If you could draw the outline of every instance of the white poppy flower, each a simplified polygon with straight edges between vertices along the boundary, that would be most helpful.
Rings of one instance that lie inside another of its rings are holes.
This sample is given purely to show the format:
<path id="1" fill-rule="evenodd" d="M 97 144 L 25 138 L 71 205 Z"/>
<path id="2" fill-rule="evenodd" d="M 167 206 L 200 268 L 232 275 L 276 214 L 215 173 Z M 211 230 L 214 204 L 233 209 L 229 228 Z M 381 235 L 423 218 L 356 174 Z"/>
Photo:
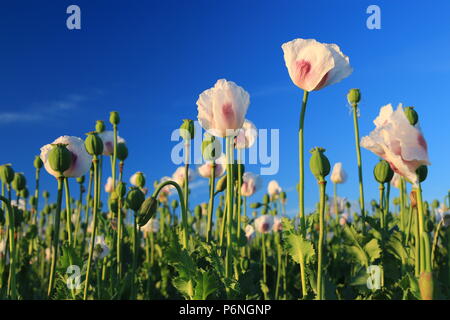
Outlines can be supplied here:
<path id="1" fill-rule="evenodd" d="M 268 187 L 268 194 L 272 197 L 278 195 L 282 192 L 282 188 L 281 188 L 276 180 L 273 180 L 269 182 Z"/>
<path id="2" fill-rule="evenodd" d="M 401 176 L 399 174 L 395 173 L 394 174 L 394 175 L 391 181 L 391 185 L 398 189 L 400 188 L 401 180 Z"/>
<path id="3" fill-rule="evenodd" d="M 141 230 L 145 233 L 149 232 L 156 233 L 159 231 L 160 225 L 159 220 L 154 218 L 151 218 L 142 228 L 141 226 Z"/>
<path id="4" fill-rule="evenodd" d="M 92 156 L 88 154 L 85 148 L 84 141 L 78 137 L 70 136 L 61 136 L 50 144 L 45 145 L 40 149 L 41 151 L 40 157 L 44 164 L 44 166 L 48 173 L 52 175 L 57 178 L 59 177 L 59 173 L 53 170 L 50 165 L 48 161 L 48 155 L 50 151 L 53 147 L 52 144 L 63 144 L 67 145 L 67 149 L 71 152 L 72 156 L 72 162 L 70 167 L 63 173 L 65 177 L 80 177 L 87 173 L 91 166 L 92 160 Z"/>
<path id="5" fill-rule="evenodd" d="M 222 156 L 218 158 L 215 162 L 215 178 L 217 178 L 223 175 L 225 171 L 225 167 L 224 160 L 225 158 L 222 154 Z M 204 164 L 199 167 L 198 166 L 198 171 L 199 175 L 205 178 L 210 178 L 211 174 L 212 162 L 209 161 Z"/>
<path id="6" fill-rule="evenodd" d="M 333 168 L 330 180 L 334 183 L 337 184 L 345 183 L 347 179 L 347 175 L 345 171 L 342 166 L 342 164 L 343 163 L 339 162 L 335 164 Z"/>
<path id="7" fill-rule="evenodd" d="M 272 231 L 274 223 L 274 217 L 271 215 L 266 214 L 261 216 L 256 219 L 255 220 L 255 228 L 258 232 L 263 233 L 268 233 L 271 231 Z"/>
<path id="8" fill-rule="evenodd" d="M 215 86 L 201 93 L 197 102 L 198 110 L 198 119 L 202 127 L 209 133 L 218 137 L 235 136 L 238 129 L 242 128 L 250 101 L 249 95 L 244 89 L 233 82 L 221 79 L 216 82 Z"/>
<path id="9" fill-rule="evenodd" d="M 246 196 L 247 197 L 251 196 L 255 193 L 261 188 L 262 182 L 260 176 L 252 173 L 250 172 L 245 172 L 242 179 L 241 194 L 242 196 Z"/>
<path id="10" fill-rule="evenodd" d="M 339 46 L 332 44 L 321 43 L 313 39 L 295 39 L 282 45 L 285 63 L 292 81 L 295 85 L 304 90 L 309 91 L 319 90 L 329 85 L 337 83 L 350 75 L 353 70 L 349 63 L 349 58 L 341 52 Z"/>
<path id="11" fill-rule="evenodd" d="M 105 192 L 110 193 L 112 192 L 114 188 L 113 183 L 112 177 L 108 177 L 107 181 L 105 185 Z"/>
<path id="12" fill-rule="evenodd" d="M 235 139 L 235 145 L 237 149 L 251 148 L 255 142 L 258 134 L 257 131 L 256 127 L 251 121 L 247 120 L 246 119 L 241 129 L 238 130 L 238 134 Z"/>
<path id="13" fill-rule="evenodd" d="M 177 183 L 181 186 L 183 186 L 185 181 L 185 167 L 183 166 L 179 166 L 173 174 L 171 180 L 175 181 Z M 194 177 L 194 173 L 189 167 L 188 172 L 188 177 L 190 183 L 193 179 Z"/>
<path id="14" fill-rule="evenodd" d="M 280 218 L 276 216 L 275 216 L 273 220 L 274 220 L 273 227 L 273 231 L 275 232 L 282 231 L 282 222 L 281 218 Z"/>
<path id="15" fill-rule="evenodd" d="M 114 131 L 104 131 L 100 133 L 98 133 L 98 136 L 102 139 L 103 143 L 103 155 L 109 155 L 109 156 L 113 155 L 114 151 Z M 124 139 L 118 136 L 117 139 L 117 143 L 125 143 Z"/>
<path id="16" fill-rule="evenodd" d="M 251 225 L 247 225 L 245 228 L 245 235 L 247 239 L 248 243 L 249 242 L 254 239 L 256 235 L 254 227 Z"/>
<path id="17" fill-rule="evenodd" d="M 419 128 L 411 125 L 404 113 L 401 103 L 395 112 L 390 104 L 381 108 L 379 116 L 374 121 L 376 128 L 371 132 L 369 136 L 363 137 L 361 141 L 361 146 L 371 151 L 388 162 L 393 170 L 395 172 L 404 177 L 412 183 L 417 185 L 418 181 L 416 169 L 422 165 L 429 165 L 427 148 L 427 144 Z"/>
<path id="18" fill-rule="evenodd" d="M 94 244 L 95 247 L 93 259 L 102 259 L 106 257 L 109 254 L 110 250 L 110 249 L 106 244 L 104 236 L 96 236 Z"/>

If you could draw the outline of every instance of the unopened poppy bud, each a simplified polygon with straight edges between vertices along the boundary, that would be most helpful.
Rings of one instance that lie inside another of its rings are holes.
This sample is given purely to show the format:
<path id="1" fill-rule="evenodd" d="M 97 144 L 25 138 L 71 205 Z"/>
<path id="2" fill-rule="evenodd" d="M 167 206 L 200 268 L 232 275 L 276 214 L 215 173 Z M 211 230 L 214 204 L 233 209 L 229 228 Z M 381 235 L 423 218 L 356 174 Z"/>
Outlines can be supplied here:
<path id="1" fill-rule="evenodd" d="M 360 101 L 361 97 L 360 90 L 358 89 L 350 89 L 347 95 L 347 99 L 349 104 L 351 105 L 358 104 Z"/>
<path id="2" fill-rule="evenodd" d="M 25 198 L 25 199 L 29 197 L 29 192 L 27 188 L 26 187 L 20 190 L 20 196 L 21 198 Z"/>
<path id="3" fill-rule="evenodd" d="M 373 171 L 375 179 L 381 184 L 385 183 L 390 182 L 394 175 L 394 173 L 390 166 L 390 165 L 387 161 L 383 160 L 382 160 L 378 162 L 374 168 L 374 171 Z"/>
<path id="4" fill-rule="evenodd" d="M 226 189 L 227 181 L 227 177 L 228 176 L 224 175 L 217 181 L 216 188 L 216 192 L 222 192 Z"/>
<path id="5" fill-rule="evenodd" d="M 116 111 L 112 111 L 111 113 L 110 111 L 110 116 L 109 120 L 112 125 L 118 125 L 120 122 L 120 117 L 118 112 Z"/>
<path id="6" fill-rule="evenodd" d="M 22 190 L 26 187 L 26 180 L 25 176 L 21 173 L 15 173 L 14 176 L 14 178 L 12 182 L 12 187 L 16 192 L 20 192 Z"/>
<path id="7" fill-rule="evenodd" d="M 143 192 L 138 188 L 132 188 L 128 193 L 126 197 L 126 202 L 129 208 L 134 211 L 137 212 L 140 208 L 145 199 L 145 196 Z"/>
<path id="8" fill-rule="evenodd" d="M 184 118 L 183 123 L 180 128 L 180 136 L 185 140 L 190 140 L 194 138 L 195 130 L 193 121 L 189 119 L 185 119 Z"/>
<path id="9" fill-rule="evenodd" d="M 439 200 L 435 199 L 436 200 L 433 200 L 432 204 L 432 208 L 435 209 L 439 208 L 440 204 Z"/>
<path id="10" fill-rule="evenodd" d="M 219 140 L 215 139 L 215 137 L 213 136 L 209 136 L 204 140 L 202 142 L 202 155 L 205 161 L 211 161 L 215 160 L 219 158 L 221 154 L 221 145 Z"/>
<path id="11" fill-rule="evenodd" d="M 179 205 L 178 201 L 174 199 L 171 203 L 171 206 L 173 210 L 177 209 Z"/>
<path id="12" fill-rule="evenodd" d="M 315 148 L 311 150 L 312 155 L 310 159 L 310 169 L 311 171 L 318 181 L 323 181 L 326 176 L 330 173 L 330 163 L 327 157 L 324 155 L 325 149 L 318 147 Z"/>
<path id="13" fill-rule="evenodd" d="M 250 208 L 255 209 L 257 209 L 261 207 L 262 205 L 261 203 L 257 202 L 256 203 L 252 203 L 250 204 Z"/>
<path id="14" fill-rule="evenodd" d="M 103 120 L 98 120 L 96 121 L 95 130 L 97 133 L 101 133 L 105 131 L 106 127 Z"/>
<path id="15" fill-rule="evenodd" d="M 128 149 L 125 143 L 123 142 L 119 142 L 117 145 L 117 158 L 121 161 L 125 161 L 128 156 Z"/>
<path id="16" fill-rule="evenodd" d="M 133 185 L 138 187 L 140 188 L 144 188 L 146 181 L 144 174 L 141 172 L 136 172 L 131 178 L 130 180 Z"/>
<path id="17" fill-rule="evenodd" d="M 419 182 L 422 182 L 426 180 L 428 172 L 428 167 L 425 165 L 421 165 L 416 171 L 417 177 L 418 175 Z"/>
<path id="18" fill-rule="evenodd" d="M 434 285 L 432 272 L 429 272 L 425 271 L 420 274 L 419 282 L 419 286 L 422 300 L 432 300 L 433 298 Z"/>
<path id="19" fill-rule="evenodd" d="M 270 196 L 268 194 L 264 194 L 262 202 L 265 206 L 266 205 L 270 202 Z"/>
<path id="20" fill-rule="evenodd" d="M 4 165 L 0 166 L 0 178 L 3 184 L 10 184 L 14 178 L 14 171 L 9 163 Z"/>
<path id="21" fill-rule="evenodd" d="M 76 177 L 76 182 L 80 184 L 83 184 L 85 180 L 85 176 L 81 176 L 77 178 Z"/>
<path id="22" fill-rule="evenodd" d="M 199 205 L 197 205 L 194 209 L 194 213 L 195 217 L 199 218 L 200 216 L 201 218 L 202 212 L 202 207 Z"/>
<path id="23" fill-rule="evenodd" d="M 34 195 L 30 197 L 29 200 L 29 204 L 33 207 L 35 207 L 37 202 L 37 199 Z"/>
<path id="24" fill-rule="evenodd" d="M 44 190 L 42 194 L 44 199 L 49 199 L 50 195 L 48 191 Z"/>
<path id="25" fill-rule="evenodd" d="M 261 210 L 261 214 L 264 215 L 268 214 L 267 213 L 267 207 L 263 207 Z"/>
<path id="26" fill-rule="evenodd" d="M 138 223 L 139 227 L 145 226 L 149 221 L 155 214 L 157 210 L 158 204 L 158 203 L 157 199 L 152 196 L 152 197 L 147 198 L 142 204 L 139 212 Z"/>
<path id="27" fill-rule="evenodd" d="M 116 186 L 114 191 L 115 191 L 120 198 L 123 198 L 125 196 L 126 192 L 126 183 L 122 182 L 118 182 Z"/>
<path id="28" fill-rule="evenodd" d="M 55 144 L 51 149 L 48 154 L 48 161 L 51 169 L 57 172 L 62 176 L 65 171 L 71 167 L 72 161 L 72 156 L 71 152 L 67 148 L 67 144 Z"/>
<path id="29" fill-rule="evenodd" d="M 415 126 L 418 122 L 419 118 L 418 114 L 414 109 L 414 107 L 405 107 L 403 110 L 405 115 L 410 123 L 411 125 Z"/>
<path id="30" fill-rule="evenodd" d="M 91 155 L 93 155 L 97 156 L 102 154 L 103 152 L 103 142 L 96 132 L 88 132 L 85 141 L 85 147 L 87 152 Z"/>
<path id="31" fill-rule="evenodd" d="M 41 156 L 36 155 L 38 156 L 35 156 L 35 158 L 33 164 L 36 169 L 41 169 L 43 165 L 43 163 L 40 157 Z"/>

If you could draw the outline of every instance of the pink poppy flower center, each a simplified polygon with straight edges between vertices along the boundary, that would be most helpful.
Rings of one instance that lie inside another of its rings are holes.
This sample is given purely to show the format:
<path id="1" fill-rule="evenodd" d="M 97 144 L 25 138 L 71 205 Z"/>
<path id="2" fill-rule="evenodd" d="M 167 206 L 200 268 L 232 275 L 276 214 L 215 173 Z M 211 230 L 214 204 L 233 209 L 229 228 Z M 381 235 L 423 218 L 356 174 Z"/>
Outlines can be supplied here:
<path id="1" fill-rule="evenodd" d="M 422 147 L 423 147 L 426 152 L 427 150 L 427 144 L 423 136 L 424 135 L 419 135 L 418 138 L 418 144 Z"/>
<path id="2" fill-rule="evenodd" d="M 263 232 L 267 232 L 269 229 L 269 224 L 267 223 L 263 223 L 261 227 Z"/>
<path id="3" fill-rule="evenodd" d="M 71 156 L 72 160 L 71 167 L 72 168 L 76 167 L 77 158 L 78 158 L 76 154 L 72 152 L 71 151 Z"/>
<path id="4" fill-rule="evenodd" d="M 297 80 L 298 84 L 302 83 L 306 78 L 307 77 L 311 70 L 311 63 L 307 61 L 303 60 L 299 60 L 301 61 L 296 61 L 296 66 Z"/>
<path id="5" fill-rule="evenodd" d="M 235 122 L 235 113 L 234 111 L 231 103 L 225 103 L 222 107 L 222 114 L 225 122 L 228 127 Z"/>

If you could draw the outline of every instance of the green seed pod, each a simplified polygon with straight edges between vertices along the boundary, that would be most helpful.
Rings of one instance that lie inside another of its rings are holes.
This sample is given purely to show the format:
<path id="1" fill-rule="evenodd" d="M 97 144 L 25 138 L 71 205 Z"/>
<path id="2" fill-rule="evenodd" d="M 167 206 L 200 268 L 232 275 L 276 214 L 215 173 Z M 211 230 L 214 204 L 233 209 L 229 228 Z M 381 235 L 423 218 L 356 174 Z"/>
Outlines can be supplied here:
<path id="1" fill-rule="evenodd" d="M 415 126 L 418 122 L 419 118 L 418 114 L 414 109 L 414 107 L 405 107 L 403 110 L 405 115 L 410 123 L 411 125 Z"/>
<path id="2" fill-rule="evenodd" d="M 57 172 L 62 176 L 65 171 L 71 167 L 72 161 L 72 156 L 71 152 L 67 149 L 67 145 L 63 144 L 57 144 L 52 146 L 54 147 L 49 151 L 48 156 L 48 161 L 51 169 Z"/>
<path id="3" fill-rule="evenodd" d="M 194 213 L 195 217 L 200 218 L 202 214 L 202 207 L 199 205 L 197 205 L 194 209 Z"/>
<path id="4" fill-rule="evenodd" d="M 87 133 L 87 136 L 85 140 L 85 147 L 87 152 L 91 155 L 95 155 L 97 156 L 102 154 L 103 152 L 103 142 L 96 132 L 89 132 L 91 133 Z"/>
<path id="5" fill-rule="evenodd" d="M 439 208 L 440 204 L 439 200 L 435 199 L 436 200 L 433 200 L 432 204 L 432 208 L 435 209 Z"/>
<path id="6" fill-rule="evenodd" d="M 261 214 L 264 215 L 268 214 L 267 213 L 267 207 L 263 207 L 261 210 Z"/>
<path id="7" fill-rule="evenodd" d="M 114 190 L 118 197 L 123 198 L 125 196 L 126 192 L 126 183 L 122 182 L 118 182 Z"/>
<path id="8" fill-rule="evenodd" d="M 422 299 L 423 300 L 432 300 L 433 298 L 434 284 L 432 272 L 429 272 L 425 271 L 420 274 L 419 282 L 419 286 Z"/>
<path id="9" fill-rule="evenodd" d="M 358 89 L 350 89 L 347 95 L 347 99 L 349 104 L 351 105 L 358 104 L 360 101 L 361 97 L 360 90 Z"/>
<path id="10" fill-rule="evenodd" d="M 125 143 L 123 142 L 119 142 L 117 145 L 117 157 L 119 160 L 120 161 L 125 161 L 128 156 L 128 149 Z"/>
<path id="11" fill-rule="evenodd" d="M 250 204 L 250 208 L 255 209 L 257 209 L 261 207 L 262 205 L 261 203 L 257 202 L 256 203 L 252 203 Z"/>
<path id="12" fill-rule="evenodd" d="M 143 192 L 138 188 L 131 188 L 126 197 L 126 202 L 129 208 L 134 211 L 137 212 L 140 208 L 145 199 L 145 196 Z"/>
<path id="13" fill-rule="evenodd" d="M 29 192 L 27 188 L 26 187 L 20 190 L 20 197 L 27 199 L 29 196 Z"/>
<path id="14" fill-rule="evenodd" d="M 9 184 L 13 181 L 14 177 L 14 171 L 9 163 L 4 165 L 0 166 L 0 178 L 3 184 Z"/>
<path id="15" fill-rule="evenodd" d="M 42 194 L 43 198 L 45 199 L 49 199 L 50 195 L 48 191 L 46 190 L 44 190 Z"/>
<path id="16" fill-rule="evenodd" d="M 171 202 L 171 206 L 173 210 L 177 209 L 179 205 L 179 202 L 175 199 Z"/>
<path id="17" fill-rule="evenodd" d="M 185 140 L 190 140 L 194 138 L 195 130 L 194 123 L 192 120 L 188 119 L 184 119 L 182 124 L 180 127 L 180 136 Z"/>
<path id="18" fill-rule="evenodd" d="M 216 192 L 222 192 L 226 189 L 227 181 L 227 175 L 224 175 L 217 181 L 216 186 Z"/>
<path id="19" fill-rule="evenodd" d="M 428 172 L 428 167 L 425 165 L 421 165 L 416 171 L 417 177 L 418 175 L 419 182 L 422 182 L 426 180 Z"/>
<path id="20" fill-rule="evenodd" d="M 103 120 L 98 120 L 96 121 L 95 130 L 97 133 L 101 133 L 105 131 L 106 127 Z"/>
<path id="21" fill-rule="evenodd" d="M 268 194 L 264 194 L 263 199 L 262 201 L 263 205 L 267 205 L 270 201 L 270 196 Z"/>
<path id="22" fill-rule="evenodd" d="M 112 111 L 111 113 L 110 111 L 110 116 L 109 120 L 112 125 L 118 125 L 120 122 L 120 117 L 118 112 L 116 111 Z"/>
<path id="23" fill-rule="evenodd" d="M 34 195 L 30 197 L 29 200 L 29 204 L 33 207 L 35 207 L 37 202 L 37 199 Z"/>
<path id="24" fill-rule="evenodd" d="M 35 156 L 35 158 L 33 164 L 36 169 L 41 169 L 43 165 L 43 163 L 40 157 L 41 156 L 36 155 L 38 156 Z"/>
<path id="25" fill-rule="evenodd" d="M 330 163 L 327 157 L 324 155 L 325 149 L 318 147 L 317 147 L 309 151 L 313 154 L 312 155 L 310 159 L 310 169 L 311 171 L 318 181 L 323 181 L 325 177 L 329 174 L 330 170 Z"/>
<path id="26" fill-rule="evenodd" d="M 150 219 L 154 216 L 157 210 L 158 204 L 158 203 L 157 199 L 152 196 L 152 197 L 147 198 L 142 204 L 139 213 L 138 219 L 138 223 L 139 227 L 141 227 L 147 224 Z"/>
<path id="27" fill-rule="evenodd" d="M 81 177 L 76 178 L 76 182 L 80 184 L 83 184 L 85 180 L 85 176 L 81 176 Z"/>
<path id="28" fill-rule="evenodd" d="M 387 161 L 383 160 L 381 160 L 375 165 L 373 173 L 376 180 L 376 181 L 382 184 L 385 183 L 390 182 L 394 175 L 394 171 L 391 169 L 390 165 Z"/>
<path id="29" fill-rule="evenodd" d="M 134 175 L 134 185 L 140 188 L 143 188 L 145 186 L 146 180 L 144 174 L 141 172 L 136 172 Z"/>
<path id="30" fill-rule="evenodd" d="M 17 192 L 19 192 L 23 190 L 26 186 L 26 180 L 25 176 L 21 173 L 15 173 L 14 176 L 14 178 L 12 182 L 12 188 Z"/>

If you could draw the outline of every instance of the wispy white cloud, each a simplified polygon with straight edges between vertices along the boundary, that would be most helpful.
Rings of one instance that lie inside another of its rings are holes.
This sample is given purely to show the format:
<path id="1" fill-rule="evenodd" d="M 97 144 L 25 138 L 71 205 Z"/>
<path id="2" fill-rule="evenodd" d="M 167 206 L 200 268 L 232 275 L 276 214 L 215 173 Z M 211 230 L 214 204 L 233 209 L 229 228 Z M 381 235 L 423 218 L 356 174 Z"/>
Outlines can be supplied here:
<path id="1" fill-rule="evenodd" d="M 62 99 L 52 101 L 43 103 L 34 103 L 32 106 L 21 111 L 8 111 L 0 112 L 0 123 L 3 124 L 23 123 L 36 122 L 52 119 L 60 115 L 64 111 L 77 110 L 83 101 L 87 100 L 86 96 L 78 94 L 71 94 Z"/>

